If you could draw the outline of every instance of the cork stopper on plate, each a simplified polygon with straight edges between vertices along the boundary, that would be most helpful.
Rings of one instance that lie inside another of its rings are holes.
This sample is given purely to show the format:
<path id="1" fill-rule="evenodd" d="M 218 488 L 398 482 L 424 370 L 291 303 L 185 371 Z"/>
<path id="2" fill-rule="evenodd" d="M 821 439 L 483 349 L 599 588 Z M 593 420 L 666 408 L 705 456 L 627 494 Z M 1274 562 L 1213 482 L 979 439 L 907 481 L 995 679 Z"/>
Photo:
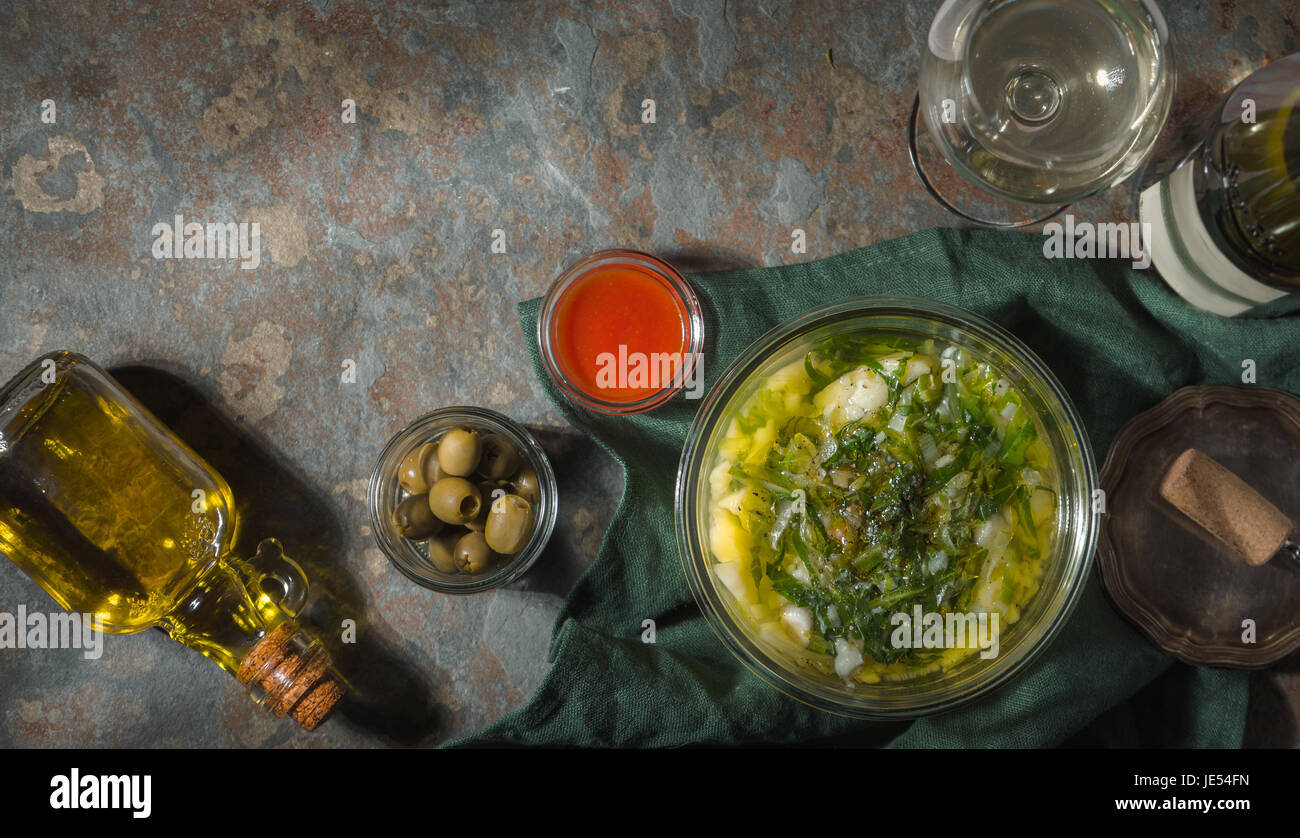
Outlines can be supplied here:
<path id="1" fill-rule="evenodd" d="M 1178 457 L 1163 478 L 1159 490 L 1162 497 L 1202 527 L 1251 566 L 1259 566 L 1267 562 L 1280 551 L 1297 532 L 1296 524 L 1238 476 L 1196 448 L 1189 448 Z"/>
<path id="2" fill-rule="evenodd" d="M 280 625 L 261 639 L 241 664 L 237 677 L 241 684 L 258 686 L 265 694 L 264 705 L 277 716 L 288 714 L 308 731 L 315 730 L 346 692 L 331 673 L 331 663 L 328 653 L 319 643 L 311 640 L 293 623 L 287 622 Z"/>

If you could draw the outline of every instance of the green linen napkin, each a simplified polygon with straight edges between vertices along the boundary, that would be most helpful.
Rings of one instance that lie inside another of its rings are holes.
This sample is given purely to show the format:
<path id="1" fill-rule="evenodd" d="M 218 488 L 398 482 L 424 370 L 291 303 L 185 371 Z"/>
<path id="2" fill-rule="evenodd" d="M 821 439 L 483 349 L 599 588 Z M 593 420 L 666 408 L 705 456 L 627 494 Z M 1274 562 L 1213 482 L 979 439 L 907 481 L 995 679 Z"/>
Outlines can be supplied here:
<path id="1" fill-rule="evenodd" d="M 1247 699 L 1247 673 L 1183 666 L 1153 647 L 1113 609 L 1094 575 L 1064 631 L 1033 665 L 995 693 L 949 713 L 912 722 L 864 722 L 821 712 L 788 698 L 750 673 L 718 641 L 688 591 L 675 543 L 673 516 L 675 470 L 697 402 L 681 398 L 644 416 L 606 418 L 572 406 L 552 386 L 539 365 L 535 340 L 538 299 L 518 306 L 537 376 L 562 414 L 609 453 L 625 469 L 626 488 L 596 559 L 576 584 L 557 621 L 549 654 L 553 666 L 530 703 L 455 745 L 681 746 L 801 743 L 949 747 L 1021 747 L 1062 745 L 1239 747 L 1242 740 Z M 811 263 L 691 276 L 706 311 L 708 382 L 712 384 L 740 351 L 772 327 L 810 309 L 841 299 L 875 295 L 914 296 L 947 302 L 993 319 L 1025 341 L 1059 376 L 1085 420 L 1099 463 L 1120 426 L 1180 386 L 1205 382 L 1240 383 L 1244 358 L 1255 361 L 1258 383 L 1300 392 L 1300 370 L 1295 363 L 1300 304 L 1274 305 L 1257 317 L 1232 320 L 1194 310 L 1166 289 L 1154 272 L 1137 272 L 1124 262 L 1045 259 L 1041 235 L 934 229 Z M 642 620 L 656 621 L 656 643 L 642 643 Z M 1141 705 L 1159 701 L 1158 715 Z"/>

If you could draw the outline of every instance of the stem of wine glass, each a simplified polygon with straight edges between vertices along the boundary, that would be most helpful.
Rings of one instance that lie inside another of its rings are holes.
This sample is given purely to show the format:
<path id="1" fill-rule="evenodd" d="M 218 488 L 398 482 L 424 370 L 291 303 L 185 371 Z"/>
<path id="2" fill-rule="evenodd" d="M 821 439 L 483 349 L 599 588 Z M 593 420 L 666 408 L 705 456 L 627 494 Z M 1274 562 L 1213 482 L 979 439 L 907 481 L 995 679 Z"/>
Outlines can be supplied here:
<path id="1" fill-rule="evenodd" d="M 1062 99 L 1061 88 L 1055 79 L 1045 71 L 1033 67 L 1023 69 L 1009 79 L 1005 92 L 1005 102 L 1011 113 L 1021 123 L 1033 126 L 1044 124 L 1049 121 L 1059 112 Z"/>

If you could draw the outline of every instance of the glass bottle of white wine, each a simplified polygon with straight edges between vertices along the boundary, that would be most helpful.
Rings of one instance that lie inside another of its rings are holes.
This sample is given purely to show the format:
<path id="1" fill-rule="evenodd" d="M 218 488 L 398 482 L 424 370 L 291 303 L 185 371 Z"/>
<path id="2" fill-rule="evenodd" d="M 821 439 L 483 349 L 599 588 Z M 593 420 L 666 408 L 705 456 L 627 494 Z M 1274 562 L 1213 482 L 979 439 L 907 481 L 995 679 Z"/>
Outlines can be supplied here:
<path id="1" fill-rule="evenodd" d="M 1230 98 L 1223 116 L 1236 115 L 1231 121 L 1222 121 L 1202 152 L 1203 160 L 1197 172 L 1206 195 L 1199 207 L 1212 236 L 1228 256 L 1246 271 L 1257 273 L 1267 284 L 1300 290 L 1300 107 L 1300 53 L 1275 62 L 1257 73 Z M 1254 115 L 1253 123 L 1242 119 Z"/>
<path id="2" fill-rule="evenodd" d="M 1152 263 L 1174 290 L 1199 307 L 1231 317 L 1300 290 L 1300 53 L 1274 61 L 1236 86 L 1213 116 L 1206 140 L 1168 178 L 1145 191 L 1141 200 L 1142 221 L 1151 223 Z"/>

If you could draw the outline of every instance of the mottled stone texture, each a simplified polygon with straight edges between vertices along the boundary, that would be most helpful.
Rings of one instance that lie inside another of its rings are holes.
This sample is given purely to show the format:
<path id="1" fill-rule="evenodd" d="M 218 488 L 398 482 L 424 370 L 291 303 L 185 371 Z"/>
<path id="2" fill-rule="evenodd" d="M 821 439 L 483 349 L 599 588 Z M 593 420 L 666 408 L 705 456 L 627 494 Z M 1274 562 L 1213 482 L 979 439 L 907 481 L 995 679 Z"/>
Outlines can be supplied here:
<path id="1" fill-rule="evenodd" d="M 126 385 L 226 474 L 243 502 L 247 538 L 275 535 L 306 565 L 316 587 L 311 619 L 336 646 L 340 621 L 357 619 L 360 643 L 337 651 L 357 698 L 321 731 L 307 735 L 254 709 L 231 677 L 157 632 L 109 640 L 102 661 L 84 661 L 77 652 L 0 652 L 0 745 L 289 746 L 433 743 L 474 730 L 523 702 L 544 676 L 548 632 L 563 596 L 597 549 L 621 485 L 610 461 L 554 414 L 530 373 L 513 305 L 542 291 L 564 262 L 603 245 L 652 249 L 688 270 L 778 264 L 823 256 L 950 221 L 926 196 L 908 167 L 904 135 L 925 27 L 939 2 L 735 2 L 316 2 L 1 3 L 0 24 L 0 378 L 51 348 L 74 348 L 119 371 Z M 551 550 L 519 585 L 470 599 L 437 595 L 406 582 L 372 545 L 363 502 L 366 478 L 384 440 L 418 414 L 456 402 L 498 408 L 536 429 L 560 471 L 564 510 Z M 1291 0 L 1174 0 L 1165 9 L 1179 42 L 1181 78 L 1174 122 L 1191 125 L 1229 85 L 1269 59 L 1298 49 L 1300 30 Z M 179 213 L 196 221 L 259 221 L 265 238 L 261 267 L 242 271 L 232 262 L 154 260 L 152 226 Z M 1300 691 L 1292 675 L 1260 680 L 1252 736 L 1263 742 L 1293 743 Z M 8 562 L 0 562 L 0 610 L 54 607 L 46 595 Z M 1120 188 L 1075 210 L 1123 218 L 1131 196 Z M 807 255 L 789 252 L 793 227 L 807 230 Z M 341 122 L 342 99 L 356 101 L 357 124 Z M 344 359 L 356 360 L 356 384 L 339 380 Z M 55 100 L 57 122 L 41 123 L 43 99 Z M 507 253 L 491 252 L 492 230 L 504 230 Z M 657 122 L 642 123 L 643 100 L 654 99 Z"/>

